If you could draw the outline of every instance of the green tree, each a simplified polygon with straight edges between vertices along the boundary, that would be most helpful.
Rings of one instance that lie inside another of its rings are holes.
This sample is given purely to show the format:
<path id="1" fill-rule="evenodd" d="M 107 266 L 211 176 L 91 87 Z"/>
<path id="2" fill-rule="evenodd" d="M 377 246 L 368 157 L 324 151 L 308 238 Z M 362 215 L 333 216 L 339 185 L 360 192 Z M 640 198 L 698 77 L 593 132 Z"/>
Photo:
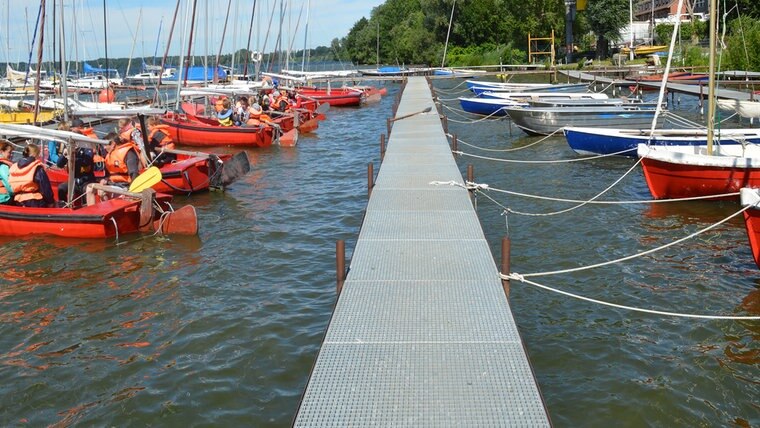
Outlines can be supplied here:
<path id="1" fill-rule="evenodd" d="M 608 57 L 608 43 L 610 39 L 619 39 L 621 30 L 629 22 L 629 2 L 626 0 L 590 0 L 585 11 L 586 18 L 597 37 L 597 56 L 599 59 Z"/>

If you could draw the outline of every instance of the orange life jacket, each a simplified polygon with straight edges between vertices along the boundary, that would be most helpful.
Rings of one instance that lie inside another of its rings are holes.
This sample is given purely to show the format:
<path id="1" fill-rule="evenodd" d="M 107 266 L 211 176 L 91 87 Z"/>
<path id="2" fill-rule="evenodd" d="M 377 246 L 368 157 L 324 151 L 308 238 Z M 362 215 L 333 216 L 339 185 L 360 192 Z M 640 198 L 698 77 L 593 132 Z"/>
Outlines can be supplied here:
<path id="1" fill-rule="evenodd" d="M 164 124 L 155 125 L 150 128 L 149 133 L 147 141 L 149 142 L 153 141 L 154 138 L 159 131 L 164 136 L 158 141 L 159 147 L 167 149 L 174 149 L 175 146 L 171 137 L 169 133 L 169 126 Z"/>
<path id="2" fill-rule="evenodd" d="M 98 137 L 95 133 L 93 128 L 89 127 L 75 127 L 71 128 L 71 132 L 76 132 L 86 136 L 90 138 L 97 139 Z"/>
<path id="3" fill-rule="evenodd" d="M 129 142 L 121 144 L 115 147 L 107 155 L 105 160 L 106 168 L 109 173 L 109 180 L 115 183 L 131 183 L 131 179 L 126 162 L 127 153 L 133 149 L 139 158 L 139 148 L 130 140 Z"/>
<path id="4" fill-rule="evenodd" d="M 134 143 L 133 134 L 136 130 L 137 129 L 130 125 L 127 128 L 120 131 L 119 136 L 123 143 L 130 142 Z"/>
<path id="5" fill-rule="evenodd" d="M 41 160 L 35 160 L 24 168 L 20 168 L 17 163 L 10 166 L 9 182 L 15 195 L 14 200 L 19 203 L 31 200 L 42 200 L 43 196 L 39 191 L 39 185 L 34 181 L 34 177 L 37 167 L 42 167 Z"/>
<path id="6" fill-rule="evenodd" d="M 0 158 L 0 164 L 4 164 L 8 166 L 10 170 L 10 167 L 14 164 L 9 160 L 4 158 Z M 2 180 L 0 180 L 0 194 L 7 194 L 8 192 Z"/>

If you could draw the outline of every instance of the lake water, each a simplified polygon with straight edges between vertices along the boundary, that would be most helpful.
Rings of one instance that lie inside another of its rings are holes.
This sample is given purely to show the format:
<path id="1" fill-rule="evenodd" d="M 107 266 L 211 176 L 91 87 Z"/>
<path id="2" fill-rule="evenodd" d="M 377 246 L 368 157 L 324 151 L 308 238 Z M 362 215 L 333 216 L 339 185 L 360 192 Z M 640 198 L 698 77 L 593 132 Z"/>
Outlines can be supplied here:
<path id="1" fill-rule="evenodd" d="M 346 239 L 350 258 L 366 203 L 367 162 L 379 163 L 379 139 L 399 85 L 387 83 L 389 94 L 379 103 L 360 108 L 332 109 L 315 134 L 302 137 L 297 147 L 249 150 L 253 171 L 223 193 L 206 193 L 176 200 L 178 204 L 192 203 L 198 210 L 201 233 L 194 238 L 125 236 L 121 243 L 34 238 L 0 241 L 0 398 L 0 425 L 161 426 L 288 426 L 292 421 L 335 303 L 335 240 Z M 760 424 L 758 323 L 685 319 L 633 313 L 586 303 L 512 281 L 511 305 L 551 417 L 556 426 L 711 426 Z M 760 314 L 760 273 L 752 261 L 741 220 L 732 221 L 683 244 L 627 262 L 580 273 L 534 278 L 536 282 L 602 300 L 651 309 L 698 314 Z M 714 223 L 739 209 L 737 201 L 646 205 L 588 205 L 558 216 L 507 216 L 514 272 L 529 273 L 581 266 L 621 257 L 665 244 Z M 458 156 L 461 171 L 472 163 L 476 181 L 498 189 L 569 199 L 589 199 L 624 174 L 636 161 L 625 158 L 545 165 L 506 163 Z M 450 131 L 469 144 L 492 149 L 517 148 L 536 141 L 501 121 L 455 123 L 473 120 L 448 109 Z M 460 145 L 461 151 L 500 158 L 540 160 L 577 158 L 561 136 L 515 152 L 485 152 Z M 481 196 L 477 199 L 480 219 L 495 256 L 508 227 L 501 207 Z M 642 200 L 650 197 L 639 168 L 600 199 L 609 200 Z M 573 206 L 491 192 L 488 196 L 516 211 L 547 213 Z M 460 81 L 436 81 L 442 99 L 455 98 Z M 679 110 L 696 116 L 696 101 L 685 98 Z"/>

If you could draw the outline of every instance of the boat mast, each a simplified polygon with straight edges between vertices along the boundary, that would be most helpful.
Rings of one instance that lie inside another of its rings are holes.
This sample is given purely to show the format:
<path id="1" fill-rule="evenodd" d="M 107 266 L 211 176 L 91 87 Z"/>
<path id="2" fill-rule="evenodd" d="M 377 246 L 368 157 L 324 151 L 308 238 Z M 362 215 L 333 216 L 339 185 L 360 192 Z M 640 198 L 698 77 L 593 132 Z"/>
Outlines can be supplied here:
<path id="1" fill-rule="evenodd" d="M 448 25 L 447 35 L 445 43 L 442 61 L 441 68 L 443 68 L 445 64 L 447 49 L 453 18 L 455 8 L 456 0 L 452 3 L 452 8 L 450 16 L 449 27 Z"/>
<path id="2" fill-rule="evenodd" d="M 37 125 L 37 120 L 40 109 L 39 104 L 39 90 L 40 80 L 44 38 L 45 9 L 45 0 L 41 0 L 40 5 L 40 15 L 39 19 L 40 31 L 40 37 L 38 46 L 37 65 L 35 84 L 35 97 L 34 108 L 33 123 Z"/>
<path id="3" fill-rule="evenodd" d="M 221 55 L 223 44 L 226 34 L 227 27 L 231 6 L 232 0 L 228 0 L 228 2 L 225 20 L 223 28 L 222 37 L 219 45 L 219 49 L 216 56 L 214 69 L 213 74 L 213 82 L 214 84 L 218 83 L 218 70 L 220 66 Z"/>
<path id="4" fill-rule="evenodd" d="M 716 20 L 717 16 L 716 11 L 716 0 L 710 0 L 709 7 L 710 18 L 709 19 L 709 67 L 708 71 L 709 75 L 708 86 L 708 107 L 707 130 L 707 154 L 712 156 L 713 146 L 714 134 L 715 98 L 715 60 L 717 24 Z"/>
<path id="5" fill-rule="evenodd" d="M 195 26 L 195 16 L 196 12 L 197 0 L 193 0 L 192 5 L 191 21 L 190 26 L 188 46 L 187 55 L 185 59 L 184 81 L 184 86 L 187 86 L 187 80 L 190 66 L 189 61 L 192 52 L 191 48 L 192 48 L 193 37 Z M 179 92 L 178 94 L 178 103 L 179 101 Z M 205 78 L 205 72 L 204 75 Z"/>
<path id="6" fill-rule="evenodd" d="M 302 56 L 302 64 L 301 71 L 304 72 L 305 70 L 306 57 L 308 37 L 308 28 L 310 16 L 310 0 L 307 0 L 307 11 L 305 27 L 304 36 L 304 48 Z"/>
<path id="7" fill-rule="evenodd" d="M 630 33 L 630 39 L 629 56 L 629 60 L 633 61 L 634 57 L 634 37 L 633 14 L 633 0 L 629 0 L 629 11 Z"/>
<path id="8" fill-rule="evenodd" d="M 106 0 L 103 0 L 103 10 L 104 32 L 104 42 L 105 64 L 105 68 L 106 90 L 110 86 L 109 81 L 109 66 L 107 46 L 108 45 L 107 40 L 107 21 L 106 4 Z"/>
<path id="9" fill-rule="evenodd" d="M 61 0 L 60 11 L 60 17 L 61 23 L 59 27 L 60 35 L 61 65 L 61 77 L 60 82 L 61 88 L 61 92 L 63 96 L 63 105 L 64 103 L 63 116 L 64 122 L 68 123 L 69 119 L 68 114 L 68 100 L 67 83 L 65 77 L 67 73 L 66 62 L 65 39 L 64 22 L 65 24 L 64 9 L 64 0 Z M 69 184 L 69 201 L 73 196 L 73 192 L 74 188 L 72 184 Z M 73 156 L 70 157 L 73 164 Z"/>
<path id="10" fill-rule="evenodd" d="M 251 55 L 250 48 L 252 32 L 253 24 L 256 8 L 256 0 L 254 0 L 253 3 L 251 18 L 248 35 L 247 41 L 243 72 L 243 76 L 247 78 L 248 70 L 248 62 Z"/>
<path id="11" fill-rule="evenodd" d="M 135 45 L 138 33 L 139 33 L 140 29 L 142 14 L 142 6 L 139 11 L 138 18 L 137 26 L 131 49 L 127 67 L 125 74 L 126 77 L 128 77 L 131 66 Z"/>
<path id="12" fill-rule="evenodd" d="M 166 47 L 161 62 L 161 68 L 159 72 L 159 76 L 157 81 L 156 88 L 161 85 L 161 80 L 168 55 L 171 44 L 173 33 L 174 28 L 177 18 L 181 0 L 177 0 L 173 17 L 169 32 L 169 35 Z M 180 74 L 176 74 L 177 78 L 179 79 Z M 158 89 L 156 93 L 158 96 Z M 157 47 L 158 45 L 158 39 L 157 41 Z"/>

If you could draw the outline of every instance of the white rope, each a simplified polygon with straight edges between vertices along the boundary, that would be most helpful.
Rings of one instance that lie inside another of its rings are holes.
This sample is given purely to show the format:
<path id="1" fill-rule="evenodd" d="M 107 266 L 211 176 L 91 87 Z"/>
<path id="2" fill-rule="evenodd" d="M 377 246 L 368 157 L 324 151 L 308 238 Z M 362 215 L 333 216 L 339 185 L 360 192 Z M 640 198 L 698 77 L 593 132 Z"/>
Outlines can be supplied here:
<path id="1" fill-rule="evenodd" d="M 739 192 L 728 193 L 712 195 L 673 199 L 660 199 L 617 201 L 606 200 L 602 201 L 595 200 L 586 202 L 590 204 L 624 205 L 629 204 L 649 204 L 668 203 L 690 201 L 718 199 L 738 196 Z M 490 187 L 490 185 L 466 182 L 475 186 L 484 186 L 483 188 L 491 191 L 529 198 L 558 202 L 575 203 L 580 203 L 585 201 L 579 200 L 551 197 L 529 194 Z M 461 187 L 466 188 L 463 184 Z"/>
<path id="2" fill-rule="evenodd" d="M 541 272 L 528 274 L 524 274 L 523 277 L 531 277 L 552 275 L 575 272 L 583 271 L 618 263 L 630 260 L 660 251 L 690 239 L 715 228 L 723 224 L 741 214 L 754 206 L 748 205 L 735 213 L 707 227 L 697 231 L 687 236 L 661 246 L 638 253 L 613 260 L 608 261 L 586 266 L 561 270 Z"/>
<path id="3" fill-rule="evenodd" d="M 466 121 L 459 121 L 452 119 L 448 120 L 457 123 L 461 123 L 468 124 L 477 123 L 488 120 L 501 120 L 501 117 L 494 119 L 491 118 L 500 112 L 500 111 L 505 109 L 507 107 L 501 107 L 492 113 L 481 118 L 477 119 L 473 119 Z M 458 109 L 456 109 L 445 104 L 440 104 L 445 108 L 451 111 L 457 112 Z M 468 114 L 472 114 L 474 113 L 464 112 Z M 460 117 L 468 117 L 466 116 L 460 115 Z M 465 110 L 458 110 L 463 112 Z"/>
<path id="4" fill-rule="evenodd" d="M 605 306 L 637 312 L 659 315 L 688 318 L 692 318 L 718 320 L 759 320 L 760 316 L 737 316 L 707 315 L 680 313 L 640 308 L 612 303 L 582 296 L 553 288 L 531 281 L 525 279 L 524 276 L 517 273 L 512 273 L 508 275 L 500 274 L 501 278 L 507 280 L 516 280 L 540 288 L 580 300 L 598 304 Z"/>
<path id="5" fill-rule="evenodd" d="M 625 153 L 628 153 L 636 149 L 629 149 L 631 148 L 617 152 L 574 159 L 548 160 L 524 160 L 508 159 L 488 157 L 471 154 L 460 151 L 453 151 L 452 153 L 463 156 L 466 156 L 486 160 L 509 163 L 532 164 L 555 164 L 579 162 L 621 155 Z"/>
<path id="6" fill-rule="evenodd" d="M 458 138 L 457 141 L 465 145 L 482 151 L 491 152 L 511 152 L 525 149 L 533 146 L 543 142 L 552 137 L 557 133 L 563 131 L 563 128 L 560 128 L 555 131 L 539 140 L 521 147 L 506 149 L 491 149 L 477 146 L 466 142 Z M 446 135 L 449 137 L 454 137 L 450 133 Z"/>

